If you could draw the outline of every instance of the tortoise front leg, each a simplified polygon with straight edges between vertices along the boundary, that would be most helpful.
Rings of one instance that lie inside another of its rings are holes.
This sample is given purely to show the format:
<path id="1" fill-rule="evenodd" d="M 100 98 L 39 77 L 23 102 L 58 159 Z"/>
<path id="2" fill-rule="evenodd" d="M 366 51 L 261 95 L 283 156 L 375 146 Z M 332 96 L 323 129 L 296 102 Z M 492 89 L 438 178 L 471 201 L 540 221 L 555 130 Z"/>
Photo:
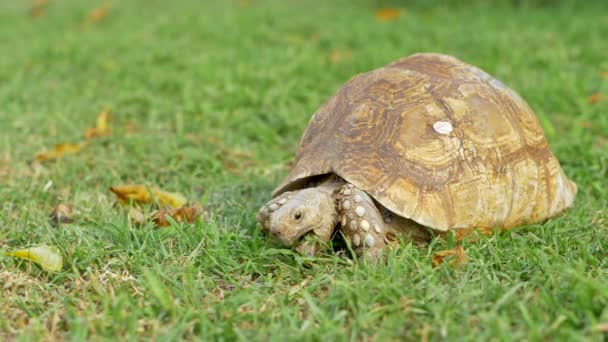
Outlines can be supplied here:
<path id="1" fill-rule="evenodd" d="M 355 252 L 359 257 L 364 255 L 372 259 L 377 259 L 387 247 L 387 237 L 386 235 L 389 230 L 384 221 L 373 200 L 368 194 L 351 184 L 346 184 L 341 189 L 338 195 L 338 206 L 341 230 Z"/>
<path id="2" fill-rule="evenodd" d="M 432 238 L 426 228 L 411 220 L 400 217 L 383 208 L 379 210 L 372 198 L 365 192 L 350 184 L 345 184 L 338 195 L 338 202 L 341 230 L 358 256 L 365 255 L 373 260 L 378 258 L 392 243 L 398 241 L 398 235 L 420 245 L 427 243 Z"/>

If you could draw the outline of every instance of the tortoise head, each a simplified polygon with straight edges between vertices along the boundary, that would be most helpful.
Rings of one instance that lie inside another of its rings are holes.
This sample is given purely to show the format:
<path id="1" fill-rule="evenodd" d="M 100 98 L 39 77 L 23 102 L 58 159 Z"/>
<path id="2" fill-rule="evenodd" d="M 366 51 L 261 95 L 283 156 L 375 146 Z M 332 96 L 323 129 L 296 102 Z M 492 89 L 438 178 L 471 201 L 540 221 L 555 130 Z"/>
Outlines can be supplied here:
<path id="1" fill-rule="evenodd" d="M 337 223 L 338 215 L 335 200 L 331 191 L 327 191 L 322 188 L 309 188 L 283 194 L 269 202 L 261 208 L 256 217 L 262 228 L 266 230 L 282 244 L 289 247 L 294 247 L 304 254 L 315 254 L 317 247 L 312 246 L 312 240 L 319 240 L 323 242 L 328 242 Z"/>

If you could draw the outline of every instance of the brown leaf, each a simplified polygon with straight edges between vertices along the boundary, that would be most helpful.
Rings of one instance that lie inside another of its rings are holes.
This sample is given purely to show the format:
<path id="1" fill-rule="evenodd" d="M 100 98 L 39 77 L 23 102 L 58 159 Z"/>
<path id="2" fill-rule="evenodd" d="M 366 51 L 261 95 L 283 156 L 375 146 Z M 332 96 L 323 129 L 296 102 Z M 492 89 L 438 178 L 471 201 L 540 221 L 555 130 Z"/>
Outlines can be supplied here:
<path id="1" fill-rule="evenodd" d="M 84 134 L 85 139 L 89 140 L 96 137 L 106 136 L 110 134 L 109 122 L 111 115 L 111 111 L 108 109 L 103 109 L 98 115 L 96 121 L 96 127 L 87 129 Z"/>
<path id="2" fill-rule="evenodd" d="M 594 332 L 608 333 L 608 322 L 604 322 L 606 323 L 601 323 L 594 326 L 590 329 Z"/>
<path id="3" fill-rule="evenodd" d="M 151 203 L 155 199 L 161 205 L 168 205 L 174 208 L 177 208 L 187 203 L 186 197 L 178 193 L 171 193 L 163 191 L 157 188 L 151 188 L 151 194 L 146 186 L 135 184 L 127 184 L 108 188 L 117 196 L 117 197 L 121 204 L 127 204 L 131 201 L 143 203 Z"/>
<path id="4" fill-rule="evenodd" d="M 186 205 L 170 210 L 158 210 L 152 213 L 150 217 L 151 221 L 153 221 L 157 227 L 165 227 L 170 226 L 170 222 L 167 217 L 171 217 L 171 219 L 178 223 L 182 223 L 183 222 L 191 224 L 195 222 L 197 217 L 199 217 L 203 212 L 202 206 L 195 204 L 191 206 L 186 206 Z"/>
<path id="5" fill-rule="evenodd" d="M 382 21 L 390 21 L 399 18 L 400 14 L 400 9 L 396 8 L 383 8 L 376 11 L 375 14 L 376 19 Z"/>
<path id="6" fill-rule="evenodd" d="M 34 159 L 38 161 L 46 161 L 55 159 L 60 158 L 66 155 L 71 154 L 75 154 L 81 150 L 87 145 L 84 143 L 80 143 L 76 144 L 70 143 L 63 143 L 55 146 L 51 151 L 37 154 Z"/>
<path id="7" fill-rule="evenodd" d="M 49 216 L 52 226 L 56 226 L 59 224 L 69 223 L 73 222 L 73 207 L 71 204 L 61 203 L 53 208 Z"/>
<path id="8" fill-rule="evenodd" d="M 601 71 L 600 73 L 600 77 L 604 79 L 608 79 L 608 71 Z"/>
<path id="9" fill-rule="evenodd" d="M 30 10 L 30 16 L 34 19 L 35 19 L 41 16 L 45 13 L 45 9 L 48 3 L 48 0 L 36 0 L 34 4 Z"/>
<path id="10" fill-rule="evenodd" d="M 601 101 L 605 98 L 605 95 L 600 93 L 595 93 L 593 94 L 588 96 L 587 99 L 589 103 L 594 104 L 595 104 Z"/>
<path id="11" fill-rule="evenodd" d="M 479 233 L 484 236 L 489 236 L 494 233 L 495 229 L 484 227 L 476 227 L 474 228 L 463 228 L 455 230 L 456 234 L 456 240 L 460 241 L 465 239 L 468 241 L 476 241 L 479 236 L 475 233 Z"/>
<path id="12" fill-rule="evenodd" d="M 85 24 L 89 24 L 99 22 L 103 20 L 107 17 L 108 14 L 110 9 L 107 5 L 103 5 L 99 7 L 92 10 L 87 16 L 84 22 Z"/>
<path id="13" fill-rule="evenodd" d="M 432 258 L 432 267 L 436 267 L 443 263 L 445 258 L 451 256 L 455 256 L 455 258 L 451 258 L 450 263 L 453 267 L 466 264 L 468 260 L 468 258 L 461 244 L 456 247 L 456 248 L 452 249 L 439 251 L 434 254 Z"/>

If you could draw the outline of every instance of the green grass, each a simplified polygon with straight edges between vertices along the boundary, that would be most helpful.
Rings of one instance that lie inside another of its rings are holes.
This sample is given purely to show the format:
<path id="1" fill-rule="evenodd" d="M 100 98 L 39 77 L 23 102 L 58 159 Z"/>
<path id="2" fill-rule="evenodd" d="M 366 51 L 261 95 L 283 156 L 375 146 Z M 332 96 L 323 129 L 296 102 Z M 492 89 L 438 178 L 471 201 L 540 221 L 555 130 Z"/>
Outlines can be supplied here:
<path id="1" fill-rule="evenodd" d="M 63 272 L 52 274 L 24 261 L 0 257 L 0 340 L 109 339 L 114 336 L 168 340 L 199 337 L 207 339 L 236 340 L 388 340 L 605 340 L 597 325 L 608 322 L 608 99 L 590 105 L 586 97 L 594 93 L 608 94 L 608 9 L 599 2 L 576 9 L 564 2 L 559 5 L 492 8 L 486 5 L 442 7 L 424 6 L 404 7 L 398 20 L 383 22 L 374 19 L 374 3 L 361 1 L 307 2 L 274 0 L 226 3 L 190 1 L 106 1 L 110 9 L 102 21 L 84 23 L 88 13 L 103 2 L 50 1 L 39 18 L 31 18 L 27 1 L 0 2 L 0 249 L 42 244 L 58 245 L 66 259 Z M 302 132 L 314 110 L 352 76 L 418 51 L 446 52 L 482 68 L 519 92 L 534 108 L 567 175 L 580 185 L 574 209 L 550 221 L 464 244 L 470 262 L 459 268 L 430 266 L 433 252 L 455 246 L 453 239 L 437 240 L 423 249 L 403 243 L 384 265 L 353 264 L 331 251 L 316 258 L 305 258 L 271 244 L 256 228 L 254 215 L 287 171 Z M 212 209 L 211 217 L 192 226 L 178 225 L 162 230 L 129 226 L 126 209 L 117 204 L 107 187 L 132 181 L 180 192 Z M 97 140 L 80 153 L 52 162 L 30 163 L 35 153 L 59 143 L 80 141 L 83 131 L 94 124 L 96 114 L 104 107 L 113 108 L 112 137 Z M 73 203 L 78 212 L 75 223 L 53 227 L 46 218 L 52 207 L 61 202 Z M 331 54 L 343 56 L 332 63 Z"/>

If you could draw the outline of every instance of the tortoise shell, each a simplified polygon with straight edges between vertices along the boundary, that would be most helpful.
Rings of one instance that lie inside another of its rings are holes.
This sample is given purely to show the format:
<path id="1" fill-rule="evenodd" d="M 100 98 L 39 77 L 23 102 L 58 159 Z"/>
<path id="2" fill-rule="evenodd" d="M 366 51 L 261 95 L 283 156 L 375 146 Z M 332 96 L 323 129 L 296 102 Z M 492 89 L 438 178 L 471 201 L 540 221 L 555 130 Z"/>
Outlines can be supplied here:
<path id="1" fill-rule="evenodd" d="M 549 147 L 542 128 L 532 110 L 519 95 L 480 69 L 447 55 L 425 53 L 412 55 L 381 68 L 356 76 L 349 81 L 314 114 L 301 139 L 293 168 L 285 181 L 275 190 L 274 195 L 303 187 L 311 177 L 334 173 L 368 193 L 378 202 L 396 214 L 439 231 L 457 228 L 507 228 L 527 223 L 534 223 L 555 215 L 572 205 L 577 189 L 576 184 L 567 178 Z"/>

